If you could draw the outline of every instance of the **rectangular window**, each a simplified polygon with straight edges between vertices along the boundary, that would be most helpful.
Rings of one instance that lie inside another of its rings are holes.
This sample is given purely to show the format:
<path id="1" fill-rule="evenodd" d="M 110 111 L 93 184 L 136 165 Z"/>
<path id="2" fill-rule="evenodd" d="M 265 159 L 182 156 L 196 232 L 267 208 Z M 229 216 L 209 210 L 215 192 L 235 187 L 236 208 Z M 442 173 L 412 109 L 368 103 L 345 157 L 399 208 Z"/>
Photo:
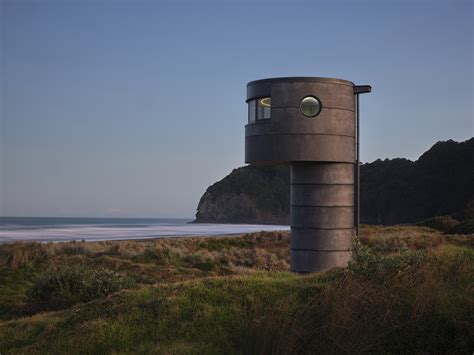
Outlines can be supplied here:
<path id="1" fill-rule="evenodd" d="M 271 97 L 267 97 L 265 98 L 258 99 L 257 108 L 257 120 L 270 119 L 271 117 Z"/>
<path id="2" fill-rule="evenodd" d="M 248 123 L 254 123 L 256 119 L 256 100 L 250 100 L 252 101 L 248 101 Z"/>

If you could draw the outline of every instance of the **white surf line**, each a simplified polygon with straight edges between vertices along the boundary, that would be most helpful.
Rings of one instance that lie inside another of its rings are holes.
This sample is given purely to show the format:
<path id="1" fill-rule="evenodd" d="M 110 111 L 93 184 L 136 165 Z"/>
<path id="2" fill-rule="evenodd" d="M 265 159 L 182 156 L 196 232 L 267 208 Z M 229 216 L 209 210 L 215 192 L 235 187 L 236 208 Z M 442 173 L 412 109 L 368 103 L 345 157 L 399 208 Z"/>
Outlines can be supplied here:
<path id="1" fill-rule="evenodd" d="M 208 224 L 190 224 L 186 225 L 161 225 L 141 227 L 120 227 L 88 226 L 66 226 L 50 228 L 0 230 L 0 242 L 30 241 L 53 242 L 79 241 L 83 240 L 88 241 L 102 241 L 111 240 L 142 239 L 166 237 L 207 236 L 227 235 L 257 232 L 262 231 L 288 231 L 290 226 L 276 225 Z"/>

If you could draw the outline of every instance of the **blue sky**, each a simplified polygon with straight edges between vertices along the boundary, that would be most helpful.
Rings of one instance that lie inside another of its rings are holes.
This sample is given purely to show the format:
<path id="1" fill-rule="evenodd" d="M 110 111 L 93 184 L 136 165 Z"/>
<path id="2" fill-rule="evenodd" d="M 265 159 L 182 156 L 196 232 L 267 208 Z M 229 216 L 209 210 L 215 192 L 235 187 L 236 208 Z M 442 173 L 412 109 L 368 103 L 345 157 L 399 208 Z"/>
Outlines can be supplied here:
<path id="1" fill-rule="evenodd" d="M 274 76 L 325 76 L 347 79 L 359 84 L 371 84 L 374 92 L 361 98 L 361 157 L 363 161 L 397 157 L 416 158 L 438 140 L 464 140 L 473 136 L 473 2 L 469 0 L 367 1 L 116 1 L 109 0 L 57 1 L 0 0 L 1 46 L 0 215 L 19 216 L 192 217 L 200 197 L 207 187 L 244 163 L 244 125 L 246 121 L 245 86 L 248 81 Z"/>

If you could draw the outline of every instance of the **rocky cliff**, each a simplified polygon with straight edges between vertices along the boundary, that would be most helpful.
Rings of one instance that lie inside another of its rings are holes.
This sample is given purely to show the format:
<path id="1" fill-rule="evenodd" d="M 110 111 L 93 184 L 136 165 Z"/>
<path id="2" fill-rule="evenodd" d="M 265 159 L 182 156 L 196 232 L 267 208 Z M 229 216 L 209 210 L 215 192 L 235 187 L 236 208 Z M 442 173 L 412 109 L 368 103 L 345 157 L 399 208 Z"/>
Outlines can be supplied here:
<path id="1" fill-rule="evenodd" d="M 441 215 L 450 215 L 458 219 L 465 219 L 471 216 L 474 204 L 474 137 L 464 142 L 446 141 L 437 143 L 416 161 L 398 158 L 379 160 L 361 165 L 361 223 L 382 224 L 410 223 Z M 201 199 L 197 209 L 196 222 L 242 223 L 289 224 L 289 190 L 290 173 L 289 166 L 246 166 L 234 170 L 222 180 L 209 187 Z"/>
<path id="2" fill-rule="evenodd" d="M 234 170 L 222 180 L 209 187 L 201 198 L 196 212 L 196 222 L 241 223 L 284 224 L 289 224 L 289 166 L 245 166 Z"/>

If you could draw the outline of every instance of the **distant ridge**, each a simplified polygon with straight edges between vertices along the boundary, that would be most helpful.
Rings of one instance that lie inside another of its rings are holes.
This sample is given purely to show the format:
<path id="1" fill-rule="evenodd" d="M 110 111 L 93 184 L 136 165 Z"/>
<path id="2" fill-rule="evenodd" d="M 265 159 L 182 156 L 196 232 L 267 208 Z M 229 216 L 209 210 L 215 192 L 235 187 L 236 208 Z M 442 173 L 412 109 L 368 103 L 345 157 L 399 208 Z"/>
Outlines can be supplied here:
<path id="1" fill-rule="evenodd" d="M 411 223 L 437 216 L 450 215 L 459 220 L 474 218 L 474 138 L 461 142 L 456 142 L 452 140 L 437 142 L 415 162 L 402 158 L 379 160 L 361 165 L 361 222 L 371 224 L 384 224 Z M 245 166 L 234 170 L 222 180 L 209 187 L 199 201 L 195 222 L 281 224 L 289 224 L 289 166 Z"/>

